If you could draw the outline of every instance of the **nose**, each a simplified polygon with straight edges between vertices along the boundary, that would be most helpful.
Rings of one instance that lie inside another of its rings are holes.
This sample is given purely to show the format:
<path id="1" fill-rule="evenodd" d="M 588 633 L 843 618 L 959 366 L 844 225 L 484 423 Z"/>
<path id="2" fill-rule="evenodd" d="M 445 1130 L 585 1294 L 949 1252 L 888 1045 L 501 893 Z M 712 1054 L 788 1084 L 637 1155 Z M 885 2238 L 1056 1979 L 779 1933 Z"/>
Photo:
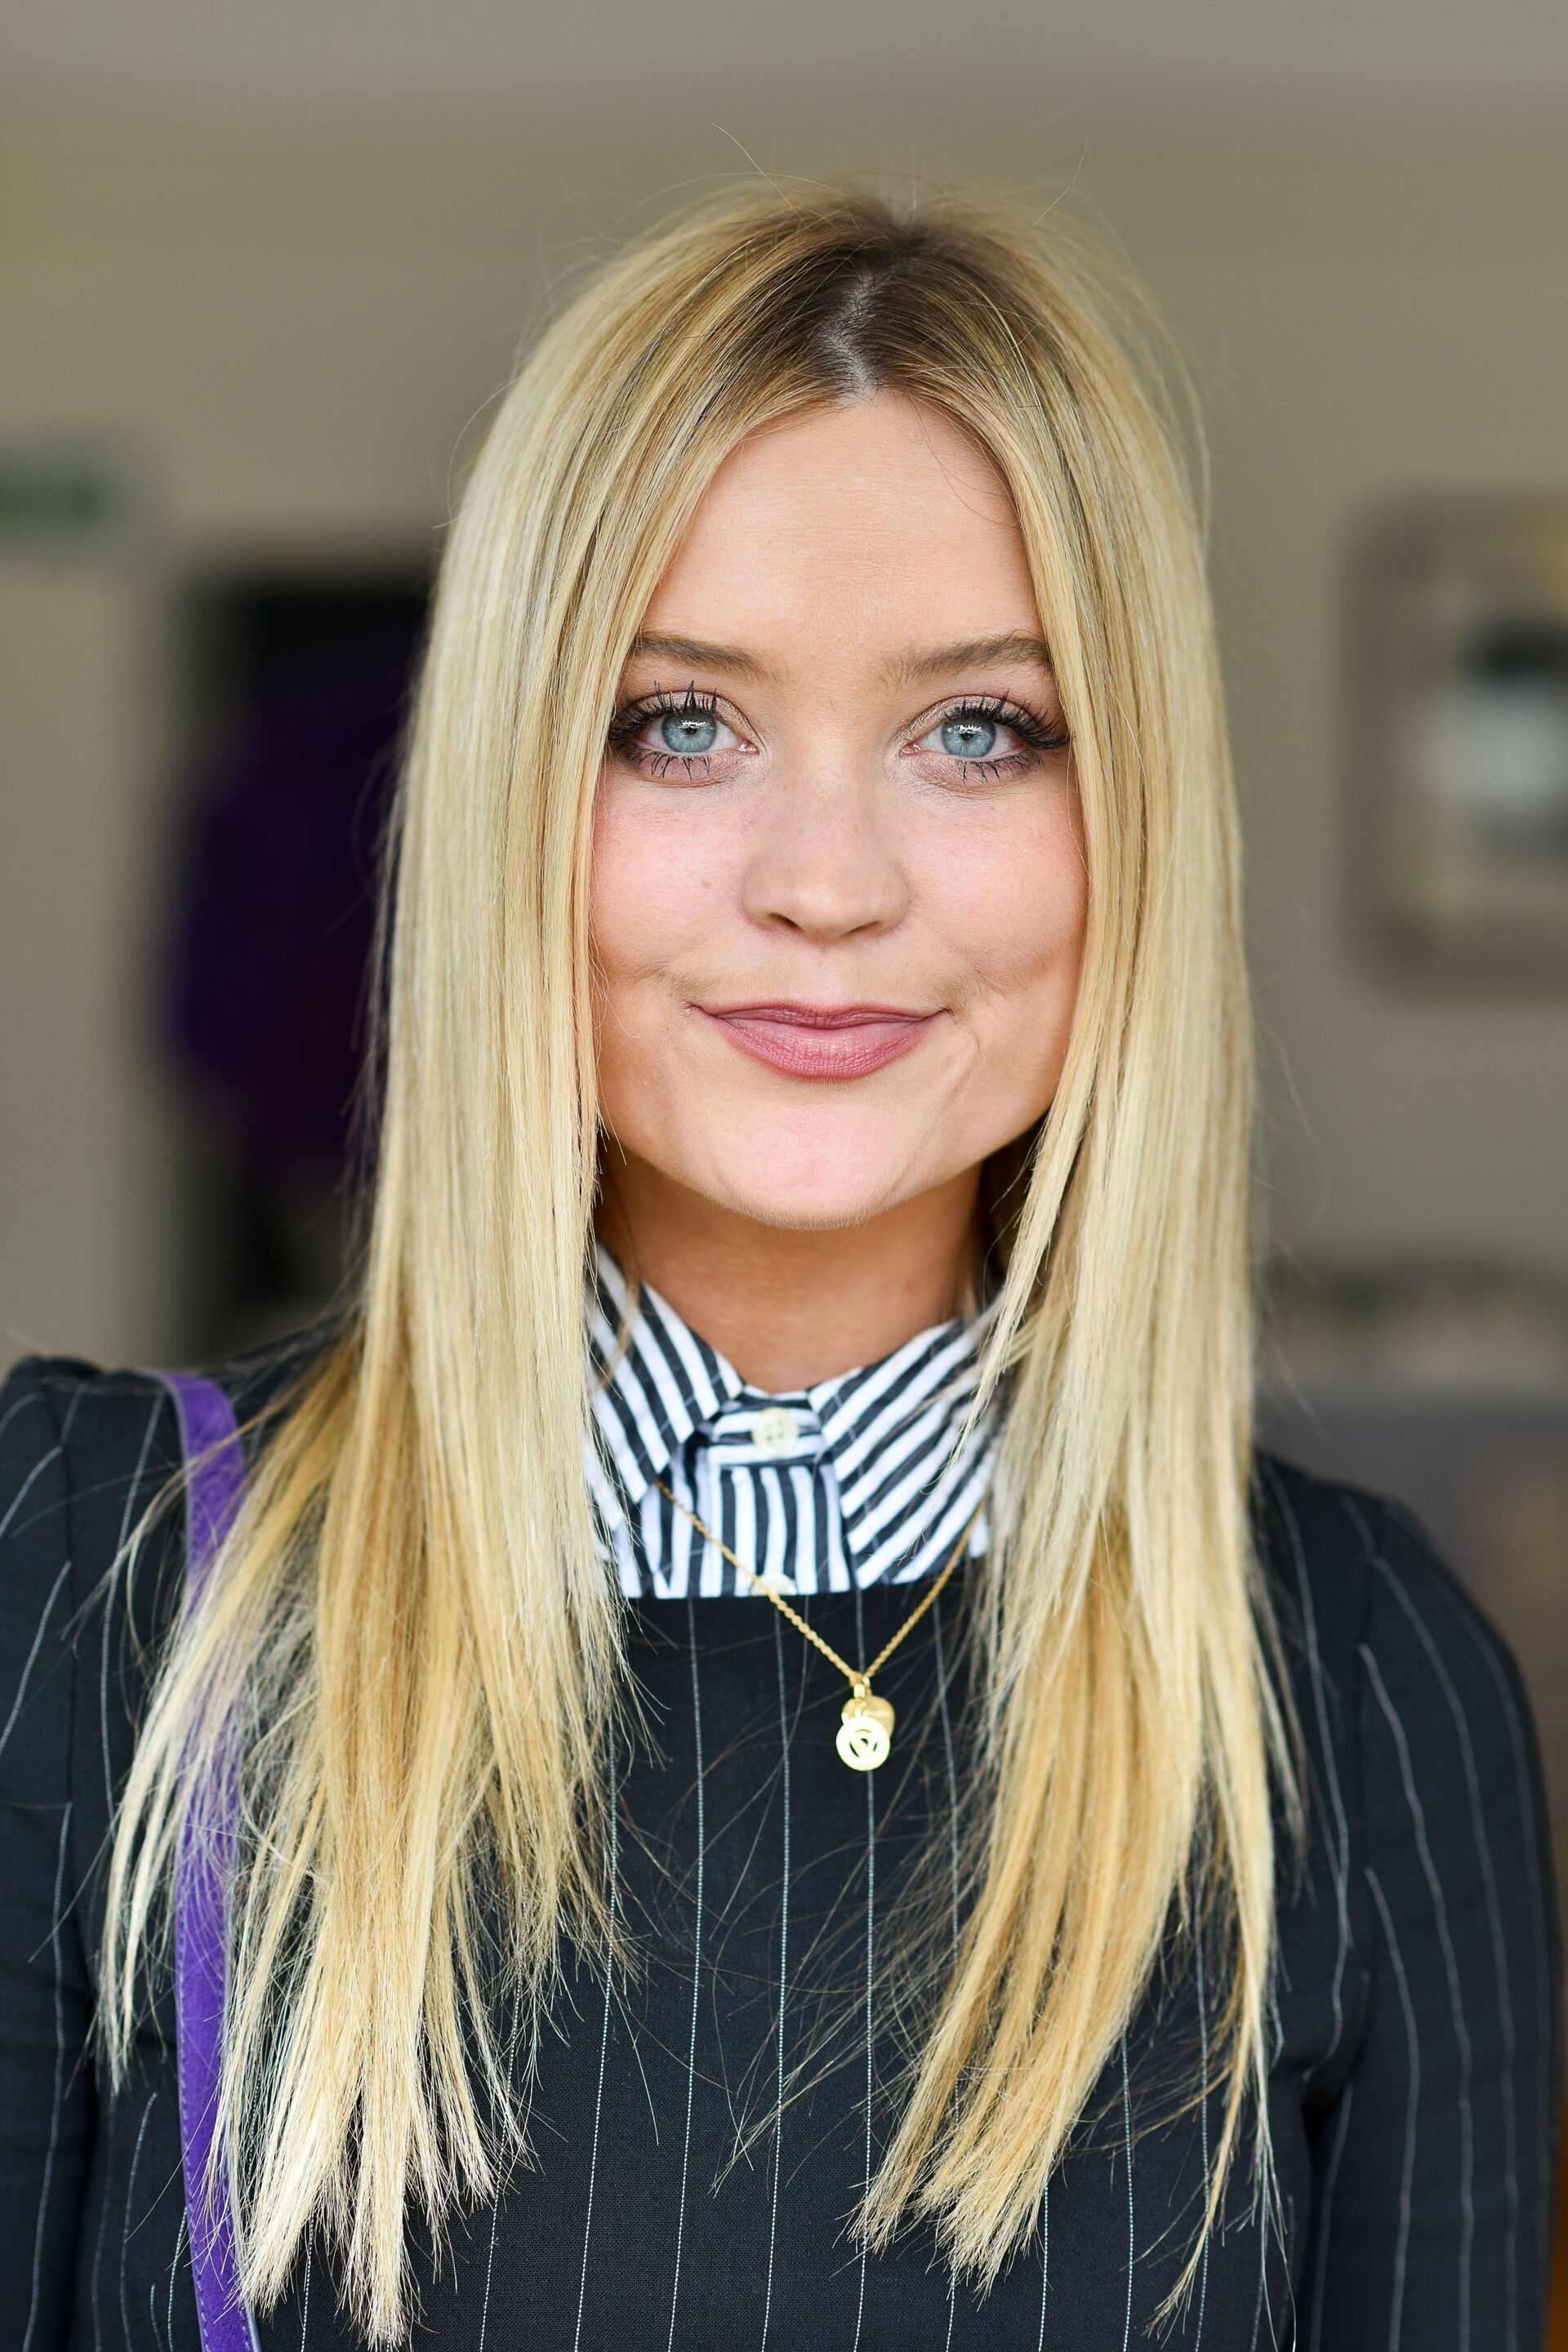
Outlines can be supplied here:
<path id="1" fill-rule="evenodd" d="M 753 921 L 822 943 L 890 929 L 901 919 L 909 906 L 909 885 L 891 831 L 892 813 L 883 804 L 874 779 L 859 779 L 841 768 L 802 774 L 799 770 L 774 777 L 765 807 L 757 811 L 756 830 L 743 877 L 744 910 Z"/>

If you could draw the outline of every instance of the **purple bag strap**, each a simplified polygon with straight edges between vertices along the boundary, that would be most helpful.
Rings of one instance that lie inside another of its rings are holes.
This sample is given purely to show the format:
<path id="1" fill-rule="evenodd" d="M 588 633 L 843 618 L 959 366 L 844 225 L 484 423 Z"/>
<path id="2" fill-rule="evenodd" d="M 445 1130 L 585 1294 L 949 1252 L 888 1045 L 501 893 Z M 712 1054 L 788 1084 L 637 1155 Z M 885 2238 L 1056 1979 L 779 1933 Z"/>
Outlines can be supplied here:
<path id="1" fill-rule="evenodd" d="M 175 2000 L 181 2142 L 194 2280 L 204 2352 L 259 2352 L 254 2321 L 240 2296 L 226 2177 L 220 2170 L 218 2196 L 211 2207 L 200 2192 L 215 2136 L 221 2074 L 226 1982 L 228 1873 L 234 1833 L 232 1783 L 226 1781 L 213 1843 L 205 1846 L 186 1828 L 177 1858 L 175 1885 Z M 187 1480 L 187 1583 L 192 1600 L 201 1592 L 213 1559 L 234 1521 L 243 1494 L 244 1459 L 232 1407 L 221 1387 L 194 1375 L 156 1370 L 175 1405 Z"/>

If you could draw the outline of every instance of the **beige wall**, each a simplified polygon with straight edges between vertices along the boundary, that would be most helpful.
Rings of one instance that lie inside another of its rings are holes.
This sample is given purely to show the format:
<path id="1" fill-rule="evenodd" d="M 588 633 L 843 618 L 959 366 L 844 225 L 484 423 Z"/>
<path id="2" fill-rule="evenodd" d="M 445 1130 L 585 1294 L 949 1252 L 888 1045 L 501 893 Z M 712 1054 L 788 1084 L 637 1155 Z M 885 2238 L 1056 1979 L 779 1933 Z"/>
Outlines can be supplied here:
<path id="1" fill-rule="evenodd" d="M 700 119 L 688 145 L 666 104 L 624 114 L 534 114 L 442 139 L 121 125 L 71 116 L 0 139 L 0 436 L 73 425 L 121 436 L 151 485 L 153 524 L 131 553 L 48 563 L 0 546 L 0 1358 L 26 1343 L 132 1358 L 168 1347 L 181 1239 L 163 1092 L 131 1055 L 137 940 L 154 869 L 167 725 L 157 700 L 163 584 L 187 562 L 222 552 L 426 544 L 447 513 L 452 456 L 475 430 L 546 283 L 696 180 L 743 169 L 731 139 Z M 1323 138 L 1219 119 L 1175 136 L 1163 117 L 1102 107 L 985 146 L 970 103 L 952 109 L 839 120 L 792 135 L 755 102 L 729 121 L 771 170 L 886 164 L 942 179 L 977 172 L 1068 200 L 1108 225 L 1177 326 L 1204 393 L 1214 462 L 1215 574 L 1245 799 L 1254 961 L 1268 1068 L 1269 1153 L 1278 1232 L 1314 1254 L 1435 1247 L 1568 1268 L 1568 1002 L 1467 1006 L 1403 1000 L 1353 967 L 1340 935 L 1341 572 L 1347 536 L 1372 503 L 1399 490 L 1568 486 L 1568 142 L 1477 134 L 1391 147 L 1386 126 Z"/>

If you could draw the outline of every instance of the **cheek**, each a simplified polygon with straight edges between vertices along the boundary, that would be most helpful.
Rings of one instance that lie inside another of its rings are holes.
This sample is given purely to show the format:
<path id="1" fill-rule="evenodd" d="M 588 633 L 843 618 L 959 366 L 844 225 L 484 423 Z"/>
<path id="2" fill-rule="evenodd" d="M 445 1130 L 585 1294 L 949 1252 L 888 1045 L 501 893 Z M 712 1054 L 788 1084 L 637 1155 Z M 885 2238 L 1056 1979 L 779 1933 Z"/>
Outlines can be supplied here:
<path id="1" fill-rule="evenodd" d="M 613 778 L 595 803 L 589 886 L 588 929 L 592 963 L 597 1085 L 603 1114 L 626 1141 L 648 1149 L 677 1087 L 685 1051 L 685 1002 L 708 981 L 731 933 L 729 913 L 734 903 L 733 847 L 718 829 L 693 823 L 694 805 L 673 796 L 655 801 L 634 783 Z"/>
<path id="2" fill-rule="evenodd" d="M 647 895 L 636 888 L 636 862 L 628 830 L 618 819 L 602 787 L 593 822 L 588 918 L 589 940 L 602 1001 L 615 997 L 627 971 L 640 963 L 650 942 L 645 940 L 646 919 L 654 911 Z"/>
<path id="3" fill-rule="evenodd" d="M 588 930 L 594 984 L 594 1018 L 596 1082 L 601 1115 L 617 1133 L 636 1118 L 638 1073 L 646 1067 L 652 995 L 649 984 L 677 949 L 670 929 L 682 901 L 667 888 L 647 887 L 647 844 L 621 817 L 612 803 L 595 806 L 589 887 Z"/>
<path id="4" fill-rule="evenodd" d="M 720 879 L 687 828 L 638 804 L 637 792 L 613 782 L 602 787 L 595 807 L 589 896 L 589 934 L 605 1009 L 624 1013 L 626 992 L 675 962 L 690 939 L 710 924 Z"/>
<path id="5" fill-rule="evenodd" d="M 1070 1016 L 1081 962 L 1088 908 L 1088 878 L 1076 798 L 1064 793 L 1041 804 L 994 805 L 984 824 L 971 824 L 935 850 L 927 866 L 931 919 L 970 972 L 975 1017 L 1020 1034 L 1037 1026 L 1043 1017 Z"/>

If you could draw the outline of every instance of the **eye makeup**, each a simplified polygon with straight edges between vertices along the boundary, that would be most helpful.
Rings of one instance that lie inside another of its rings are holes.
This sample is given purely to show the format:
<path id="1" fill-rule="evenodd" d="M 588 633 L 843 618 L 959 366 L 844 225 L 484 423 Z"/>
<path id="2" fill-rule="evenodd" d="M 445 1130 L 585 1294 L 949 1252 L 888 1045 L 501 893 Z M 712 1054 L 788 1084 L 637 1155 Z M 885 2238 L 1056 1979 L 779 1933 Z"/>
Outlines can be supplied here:
<path id="1" fill-rule="evenodd" d="M 973 774 L 990 780 L 1024 772 L 1044 755 L 1068 748 L 1071 738 L 1064 724 L 1052 728 L 1009 697 L 982 694 L 947 704 L 926 723 L 920 738 L 907 745 L 903 757 L 945 759 L 956 764 L 964 779 Z M 1016 738 L 1021 749 L 998 753 L 994 747 L 1004 731 Z M 932 734 L 940 738 L 938 746 L 928 751 L 924 743 Z"/>
<path id="2" fill-rule="evenodd" d="M 621 704 L 607 729 L 607 750 L 647 775 L 700 781 L 712 776 L 738 752 L 751 753 L 755 748 L 721 696 L 692 682 L 682 689 L 658 688 Z M 918 719 L 905 736 L 900 757 L 924 762 L 945 762 L 961 779 L 995 780 L 1027 771 L 1042 757 L 1067 748 L 1072 740 L 1064 723 L 1049 724 L 1009 696 L 983 694 L 956 697 Z M 1014 738 L 1013 749 L 995 750 L 1004 735 Z M 942 739 L 934 745 L 924 740 L 933 734 Z M 734 739 L 727 744 L 719 740 L 725 732 Z"/>
<path id="3" fill-rule="evenodd" d="M 679 693 L 661 688 L 621 706 L 613 718 L 606 738 L 609 750 L 648 774 L 664 779 L 676 771 L 687 776 L 710 773 L 714 755 L 748 746 L 736 722 L 725 716 L 719 696 L 698 688 L 693 683 Z M 654 745 L 637 740 L 658 720 L 663 740 Z M 737 736 L 736 745 L 719 747 L 716 738 L 722 728 Z"/>

